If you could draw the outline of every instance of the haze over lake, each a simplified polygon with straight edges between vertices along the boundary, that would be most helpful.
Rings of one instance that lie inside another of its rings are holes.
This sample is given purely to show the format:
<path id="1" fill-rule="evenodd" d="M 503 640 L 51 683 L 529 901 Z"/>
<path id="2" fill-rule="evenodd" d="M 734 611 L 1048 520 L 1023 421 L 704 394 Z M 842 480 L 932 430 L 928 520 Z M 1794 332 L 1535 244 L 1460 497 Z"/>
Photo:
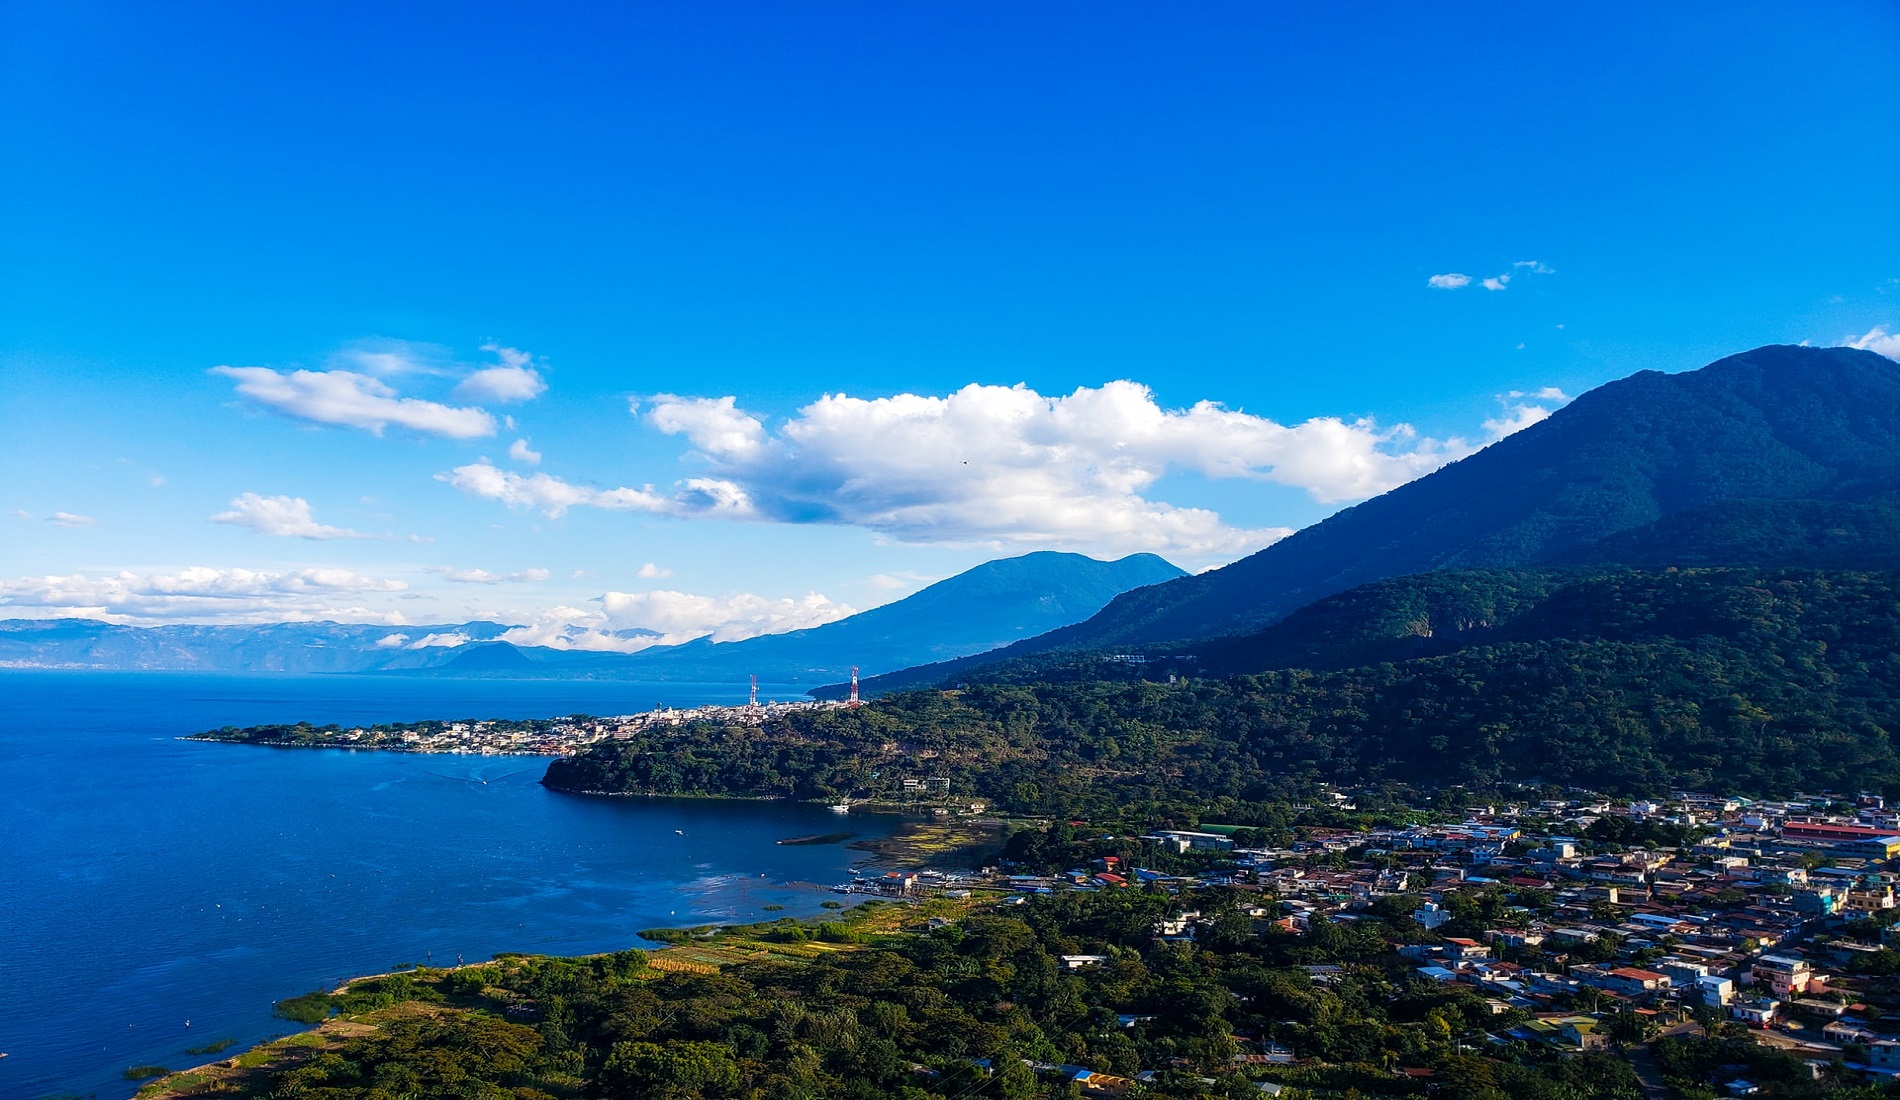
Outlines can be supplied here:
<path id="1" fill-rule="evenodd" d="M 839 819 L 821 807 L 771 802 L 578 798 L 539 787 L 545 758 L 413 755 L 322 750 L 275 750 L 176 741 L 206 727 L 298 719 L 360 723 L 443 717 L 518 717 L 626 713 L 666 704 L 743 703 L 743 686 L 414 680 L 376 677 L 248 677 L 10 671 L 0 674 L 0 808 L 10 834 L 0 849 L 0 989 L 0 1096 L 131 1093 L 121 1071 L 137 1063 L 181 1067 L 207 1060 L 184 1049 L 227 1037 L 247 1044 L 295 1027 L 271 1016 L 271 1001 L 405 962 L 479 960 L 501 951 L 588 953 L 633 946 L 640 928 L 765 917 L 768 903 L 811 914 L 860 854 L 842 846 L 778 846 L 783 837 L 837 831 Z M 861 838 L 888 835 L 897 819 L 855 814 L 847 827 Z M 765 698 L 795 698 L 795 690 L 765 688 Z"/>

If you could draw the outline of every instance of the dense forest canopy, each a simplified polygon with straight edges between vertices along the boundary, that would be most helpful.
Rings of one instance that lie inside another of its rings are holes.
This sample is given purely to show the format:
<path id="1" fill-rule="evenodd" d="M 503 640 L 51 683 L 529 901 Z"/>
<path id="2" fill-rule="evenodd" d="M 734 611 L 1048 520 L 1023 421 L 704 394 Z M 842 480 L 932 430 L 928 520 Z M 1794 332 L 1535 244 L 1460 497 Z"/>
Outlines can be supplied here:
<path id="1" fill-rule="evenodd" d="M 1474 571 L 1383 583 L 1348 594 L 1212 656 L 1228 666 L 1259 669 L 1222 677 L 1182 676 L 1184 659 L 1133 666 L 1086 654 L 1000 666 L 992 682 L 894 695 L 862 709 L 812 712 L 757 727 L 687 726 L 615 742 L 550 766 L 548 783 L 571 790 L 730 793 L 812 798 L 878 794 L 907 777 L 948 776 L 953 790 L 1025 814 L 1085 813 L 1092 807 L 1190 803 L 1226 807 L 1330 784 L 1557 784 L 1636 794 L 1686 787 L 1764 794 L 1820 789 L 1900 791 L 1900 760 L 1891 741 L 1900 716 L 1900 574 L 1717 569 L 1652 572 Z"/>
<path id="2" fill-rule="evenodd" d="M 1297 934 L 1258 927 L 1241 894 L 1220 889 L 1179 896 L 1156 890 L 1058 894 L 1000 910 L 929 922 L 925 912 L 871 911 L 809 929 L 792 921 L 711 931 L 690 940 L 717 953 L 735 941 L 762 960 L 718 968 L 632 951 L 583 960 L 511 956 L 454 971 L 423 971 L 360 981 L 339 997 L 313 993 L 284 1007 L 317 1018 L 340 1010 L 378 1028 L 252 1083 L 246 1094 L 328 1099 L 407 1096 L 536 1099 L 562 1096 L 628 1100 L 1055 1098 L 1079 1095 L 1069 1078 L 1077 1067 L 1126 1080 L 1149 1070 L 1145 1095 L 1158 1100 L 1257 1096 L 1263 1072 L 1297 1088 L 1330 1095 L 1435 1096 L 1445 1100 L 1633 1100 L 1641 1094 L 1628 1067 L 1611 1055 L 1519 1050 L 1497 1059 L 1472 1055 L 1473 1038 L 1524 1017 L 1499 1018 L 1478 991 L 1423 981 L 1385 938 L 1416 933 L 1401 904 L 1388 905 L 1389 918 Z M 1205 929 L 1192 943 L 1157 938 L 1156 921 L 1191 909 Z M 1264 1070 L 1234 1057 L 1272 1043 L 1313 1062 Z M 1081 968 L 1064 964 L 1063 956 L 1099 958 Z M 1305 967 L 1339 967 L 1318 981 Z"/>

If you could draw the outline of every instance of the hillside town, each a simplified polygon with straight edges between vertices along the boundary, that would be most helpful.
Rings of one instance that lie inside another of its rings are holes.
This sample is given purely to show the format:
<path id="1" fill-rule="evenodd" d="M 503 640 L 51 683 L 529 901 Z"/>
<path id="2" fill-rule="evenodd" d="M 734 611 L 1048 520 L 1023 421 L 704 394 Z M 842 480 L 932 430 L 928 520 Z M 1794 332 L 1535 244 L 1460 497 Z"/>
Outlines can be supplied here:
<path id="1" fill-rule="evenodd" d="M 1040 893 L 1161 887 L 1192 898 L 1211 886 L 1239 891 L 1254 934 L 1311 936 L 1321 925 L 1409 929 L 1388 944 L 1420 979 L 1473 990 L 1488 1002 L 1497 1025 L 1471 1040 L 1500 1047 L 1523 1043 L 1570 1054 L 1644 1043 L 1667 1033 L 1743 1034 L 1805 1062 L 1816 1076 L 1833 1066 L 1882 1080 L 1900 1076 L 1900 961 L 1895 859 L 1900 853 L 1900 817 L 1877 797 L 1769 800 L 1687 794 L 1666 800 L 1619 802 L 1593 797 L 1471 806 L 1460 823 L 1362 829 L 1310 828 L 1284 848 L 1248 848 L 1236 842 L 1247 831 L 1220 825 L 1111 839 L 1138 843 L 1143 852 L 1201 857 L 1204 871 L 1166 874 L 1108 855 L 1062 874 L 1009 874 L 1006 867 L 980 879 L 892 873 L 871 893 L 965 896 L 971 886 L 1013 890 L 1006 903 Z M 1201 912 L 1184 906 L 1153 926 L 1156 940 L 1193 941 L 1207 926 Z M 1293 1065 L 1294 1053 L 1265 1037 L 1254 1037 L 1239 1059 Z M 1738 1071 L 1726 1080 L 1705 1082 L 1719 1094 L 1748 1095 L 1757 1087 Z M 1324 986 L 1341 968 L 1314 965 L 1311 980 Z M 1101 964 L 1102 956 L 1064 957 L 1070 968 Z M 1638 1073 L 1658 1096 L 1659 1081 L 1637 1060 Z"/>

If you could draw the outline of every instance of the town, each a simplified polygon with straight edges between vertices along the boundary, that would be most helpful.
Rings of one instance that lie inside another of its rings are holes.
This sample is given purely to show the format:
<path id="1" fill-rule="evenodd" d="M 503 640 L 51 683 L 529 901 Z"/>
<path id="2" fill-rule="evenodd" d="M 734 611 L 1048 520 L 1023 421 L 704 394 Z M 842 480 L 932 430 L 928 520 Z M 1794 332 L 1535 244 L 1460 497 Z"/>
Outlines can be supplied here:
<path id="1" fill-rule="evenodd" d="M 1248 847 L 1246 828 L 1214 824 L 1137 836 L 1091 835 L 1076 821 L 1077 844 L 1131 853 L 1099 856 L 1064 872 L 1027 873 L 1004 865 L 976 874 L 904 871 L 861 877 L 838 890 L 903 898 L 967 898 L 997 891 L 1004 906 L 1067 891 L 1165 890 L 1183 899 L 1151 928 L 1154 942 L 1194 942 L 1214 920 L 1192 904 L 1212 892 L 1236 894 L 1254 936 L 1313 937 L 1325 925 L 1409 929 L 1387 943 L 1418 979 L 1472 991 L 1486 1000 L 1495 1023 L 1470 1041 L 1501 1048 L 1521 1043 L 1565 1054 L 1623 1048 L 1651 1096 L 1664 1096 L 1662 1077 L 1645 1044 L 1667 1034 L 1745 1035 L 1804 1064 L 1816 1078 L 1836 1067 L 1877 1080 L 1900 1077 L 1900 985 L 1894 859 L 1900 852 L 1900 816 L 1876 797 L 1809 797 L 1778 801 L 1686 794 L 1669 799 L 1616 802 L 1595 796 L 1469 806 L 1457 823 L 1359 829 L 1307 827 L 1286 847 Z M 1263 1035 L 1247 1038 L 1235 1060 L 1260 1065 L 1296 1065 L 1296 1052 Z M 1742 1067 L 1730 1065 L 1703 1084 L 1719 1095 L 1749 1095 L 1759 1088 Z M 1077 1066 L 1065 1067 L 1088 1095 L 1120 1095 L 1121 1081 Z M 1104 965 L 1108 955 L 1061 956 L 1065 969 Z M 1307 966 L 1312 982 L 1325 986 L 1342 968 Z M 1196 870 L 1155 870 L 1140 863 L 1197 864 Z M 1335 805 L 1351 808 L 1347 794 L 1331 793 Z"/>
<path id="2" fill-rule="evenodd" d="M 797 700 L 731 706 L 709 705 L 686 708 L 657 707 L 651 711 L 608 717 L 580 715 L 548 719 L 438 720 L 353 727 L 296 723 L 221 728 L 181 738 L 185 740 L 252 744 L 276 747 L 333 748 L 436 754 L 566 756 L 600 742 L 705 720 L 726 725 L 756 725 L 797 712 L 845 708 L 849 702 Z"/>

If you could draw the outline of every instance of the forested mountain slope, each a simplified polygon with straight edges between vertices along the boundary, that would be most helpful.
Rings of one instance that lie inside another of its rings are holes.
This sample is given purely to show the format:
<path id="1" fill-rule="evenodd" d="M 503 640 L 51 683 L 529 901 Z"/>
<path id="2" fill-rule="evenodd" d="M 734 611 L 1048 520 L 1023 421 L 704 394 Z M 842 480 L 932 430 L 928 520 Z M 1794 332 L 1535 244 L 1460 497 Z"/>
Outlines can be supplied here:
<path id="1" fill-rule="evenodd" d="M 1134 666 L 1076 654 L 1013 662 L 964 690 L 901 692 L 860 710 L 809 713 L 759 729 L 703 726 L 617 743 L 550 766 L 549 784 L 580 790 L 707 791 L 810 797 L 883 794 L 911 776 L 948 775 L 955 789 L 1024 813 L 1084 815 L 1112 807 L 1177 806 L 1243 815 L 1250 800 L 1307 789 L 1314 783 L 1439 785 L 1552 784 L 1640 794 L 1684 787 L 1764 794 L 1823 788 L 1900 793 L 1900 573 L 1720 570 L 1581 573 L 1518 571 L 1446 574 L 1369 586 L 1320 605 L 1216 657 L 1253 673 L 1157 682 L 1176 661 Z"/>
<path id="2" fill-rule="evenodd" d="M 871 690 L 944 682 L 992 660 L 1063 648 L 1091 649 L 1214 637 L 1256 630 L 1313 601 L 1368 581 L 1441 569 L 1580 561 L 1644 564 L 1749 564 L 1869 568 L 1894 565 L 1885 537 L 1896 525 L 1892 494 L 1900 488 L 1900 363 L 1856 349 L 1769 346 L 1678 375 L 1646 371 L 1592 390 L 1543 421 L 1454 464 L 1340 513 L 1224 568 L 1126 594 L 1084 622 L 997 652 L 871 682 Z M 1769 525 L 1793 521 L 1785 536 Z"/>

